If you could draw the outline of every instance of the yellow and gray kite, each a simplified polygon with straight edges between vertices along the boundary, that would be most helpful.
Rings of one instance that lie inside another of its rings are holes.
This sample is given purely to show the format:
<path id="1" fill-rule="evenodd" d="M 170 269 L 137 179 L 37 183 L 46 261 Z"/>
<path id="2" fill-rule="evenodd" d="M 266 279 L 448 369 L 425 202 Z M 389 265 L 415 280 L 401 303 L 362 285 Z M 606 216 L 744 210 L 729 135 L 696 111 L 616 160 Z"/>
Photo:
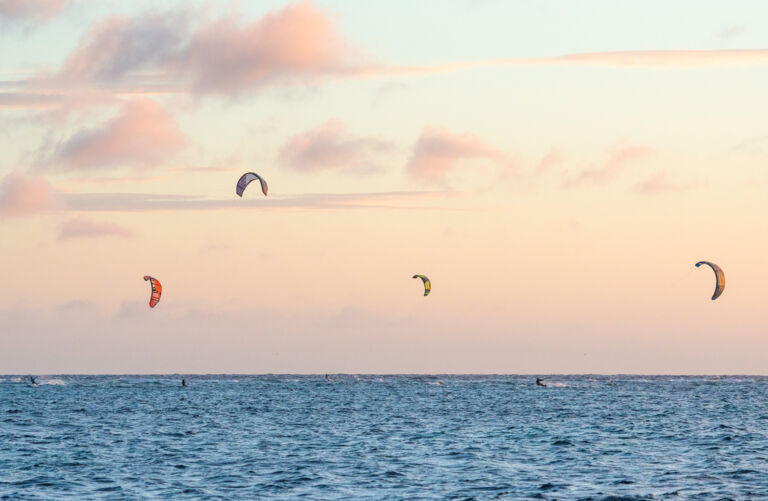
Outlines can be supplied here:
<path id="1" fill-rule="evenodd" d="M 431 282 L 427 276 L 423 275 L 419 275 L 417 274 L 412 277 L 413 279 L 420 278 L 423 282 L 425 291 L 424 292 L 424 296 L 428 296 L 431 291 Z"/>
<path id="2" fill-rule="evenodd" d="M 716 285 L 714 293 L 711 299 L 715 300 L 721 295 L 724 290 L 725 284 L 725 278 L 723 270 L 717 265 L 711 262 L 705 261 L 701 261 L 696 263 L 695 267 L 699 267 L 702 265 L 708 265 L 714 271 L 716 278 Z"/>

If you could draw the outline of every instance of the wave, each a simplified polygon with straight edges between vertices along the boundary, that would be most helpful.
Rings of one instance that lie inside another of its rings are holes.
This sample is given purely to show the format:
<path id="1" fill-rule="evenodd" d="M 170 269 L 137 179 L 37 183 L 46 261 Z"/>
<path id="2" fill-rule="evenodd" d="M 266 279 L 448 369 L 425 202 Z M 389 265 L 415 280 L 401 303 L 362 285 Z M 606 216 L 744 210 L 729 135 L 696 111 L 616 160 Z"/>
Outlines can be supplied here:
<path id="1" fill-rule="evenodd" d="M 49 379 L 38 379 L 38 385 L 42 386 L 43 385 L 50 385 L 65 386 L 69 384 L 65 381 L 61 379 L 57 378 L 53 378 Z"/>

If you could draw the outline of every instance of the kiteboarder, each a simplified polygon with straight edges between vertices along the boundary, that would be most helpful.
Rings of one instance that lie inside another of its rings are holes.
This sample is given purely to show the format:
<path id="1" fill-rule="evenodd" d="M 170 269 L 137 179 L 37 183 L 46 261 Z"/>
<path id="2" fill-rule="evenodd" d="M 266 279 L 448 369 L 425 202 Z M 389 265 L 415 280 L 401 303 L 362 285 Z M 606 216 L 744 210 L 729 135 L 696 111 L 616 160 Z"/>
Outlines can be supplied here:
<path id="1" fill-rule="evenodd" d="M 188 386 L 187 382 L 185 378 L 182 378 L 181 383 L 182 387 L 186 387 Z"/>
<path id="2" fill-rule="evenodd" d="M 536 381 L 537 386 L 547 387 L 545 386 L 547 386 L 539 376 L 538 378 L 537 376 Z"/>
<path id="3" fill-rule="evenodd" d="M 37 382 L 35 377 L 34 376 L 30 376 L 30 382 L 33 387 L 38 387 L 39 385 Z"/>

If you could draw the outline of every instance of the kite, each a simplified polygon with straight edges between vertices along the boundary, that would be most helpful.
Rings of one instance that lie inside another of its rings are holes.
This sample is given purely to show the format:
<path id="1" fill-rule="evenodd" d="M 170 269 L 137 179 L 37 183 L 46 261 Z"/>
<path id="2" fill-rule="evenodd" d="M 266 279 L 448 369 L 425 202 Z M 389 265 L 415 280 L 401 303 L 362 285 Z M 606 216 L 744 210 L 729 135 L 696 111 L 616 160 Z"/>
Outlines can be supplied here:
<path id="1" fill-rule="evenodd" d="M 266 181 L 261 177 L 257 174 L 251 172 L 247 172 L 241 176 L 237 183 L 236 190 L 236 194 L 241 197 L 243 196 L 243 193 L 246 188 L 252 181 L 257 179 L 260 181 L 262 192 L 266 196 L 268 192 L 268 187 Z"/>
<path id="2" fill-rule="evenodd" d="M 714 293 L 711 299 L 715 300 L 721 295 L 724 290 L 725 284 L 725 278 L 724 273 L 721 268 L 717 265 L 713 263 L 706 261 L 701 261 L 696 263 L 695 267 L 699 267 L 702 265 L 707 265 L 712 268 L 715 274 L 716 280 L 716 284 L 715 288 Z"/>
<path id="3" fill-rule="evenodd" d="M 424 291 L 424 296 L 428 296 L 431 291 L 431 282 L 427 276 L 423 275 L 414 275 L 412 278 L 414 279 L 419 278 L 423 281 L 425 292 Z"/>
<path id="4" fill-rule="evenodd" d="M 151 289 L 151 296 L 149 304 L 150 307 L 153 308 L 157 305 L 160 299 L 162 291 L 162 286 L 158 280 L 150 276 L 144 276 L 144 281 L 150 281 Z"/>

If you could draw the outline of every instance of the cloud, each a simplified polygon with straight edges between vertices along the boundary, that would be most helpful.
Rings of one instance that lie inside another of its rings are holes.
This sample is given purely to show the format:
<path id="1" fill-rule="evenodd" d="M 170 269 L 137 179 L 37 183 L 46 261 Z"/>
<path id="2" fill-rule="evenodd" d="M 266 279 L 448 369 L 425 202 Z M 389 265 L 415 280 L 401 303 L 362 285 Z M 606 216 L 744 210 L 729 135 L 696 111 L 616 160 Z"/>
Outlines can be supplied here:
<path id="1" fill-rule="evenodd" d="M 505 154 L 490 146 L 474 135 L 454 133 L 444 128 L 428 126 L 422 130 L 421 134 L 414 147 L 407 169 L 413 177 L 427 184 L 440 184 L 444 183 L 449 172 L 453 170 L 460 160 L 490 160 L 499 164 L 508 162 Z"/>
<path id="2" fill-rule="evenodd" d="M 762 155 L 768 152 L 768 135 L 758 136 L 752 137 L 730 147 L 727 151 L 730 154 L 753 154 Z"/>
<path id="3" fill-rule="evenodd" d="M 729 25 L 724 27 L 717 33 L 717 37 L 723 42 L 728 43 L 739 37 L 745 33 L 746 29 L 745 25 Z"/>
<path id="4" fill-rule="evenodd" d="M 760 49 L 748 50 L 669 50 L 580 53 L 550 58 L 542 58 L 529 60 L 536 64 L 570 64 L 588 66 L 636 67 L 657 68 L 661 67 L 676 68 L 685 68 L 752 65 L 768 65 L 768 50 Z"/>
<path id="5" fill-rule="evenodd" d="M 256 22 L 243 24 L 234 19 L 222 19 L 203 26 L 195 32 L 179 57 L 180 66 L 191 75 L 194 88 L 204 92 L 240 92 L 275 82 L 296 83 L 314 79 L 319 76 L 349 73 L 355 67 L 349 63 L 353 55 L 327 16 L 307 1 L 272 11 Z"/>
<path id="6" fill-rule="evenodd" d="M 195 25 L 190 21 L 194 13 L 185 11 L 159 13 L 155 12 L 135 17 L 113 17 L 95 24 L 58 71 L 33 80 L 36 84 L 51 87 L 86 87 L 90 86 L 149 92 L 188 92 L 238 94 L 275 84 L 306 84 L 324 76 L 354 73 L 359 64 L 355 53 L 344 41 L 327 15 L 308 2 L 301 2 L 271 11 L 256 21 L 248 22 L 232 17 L 201 21 Z"/>
<path id="7" fill-rule="evenodd" d="M 177 152 L 184 142 L 184 138 L 172 116 L 156 102 L 148 99 L 134 99 L 124 105 L 119 115 L 96 129 L 84 130 L 76 134 L 59 147 L 55 155 L 55 160 L 73 169 L 87 169 L 99 167 L 118 167 L 127 164 L 131 165 L 152 166 L 162 161 Z"/>
<path id="8" fill-rule="evenodd" d="M 768 49 L 724 49 L 722 50 L 678 50 L 632 51 L 578 53 L 536 58 L 512 58 L 458 62 L 433 65 L 409 66 L 399 66 L 395 65 L 374 67 L 368 71 L 392 76 L 401 75 L 425 75 L 445 73 L 492 67 L 527 66 L 582 66 L 624 68 L 706 68 L 740 66 L 759 66 L 768 65 Z"/>
<path id="9" fill-rule="evenodd" d="M 292 137 L 282 148 L 279 154 L 280 162 L 285 166 L 305 171 L 335 170 L 356 171 L 371 171 L 375 166 L 375 156 L 393 149 L 392 143 L 375 138 L 359 137 L 354 137 L 347 133 L 345 125 L 341 121 L 331 120 L 315 128 Z"/>
<path id="10" fill-rule="evenodd" d="M 62 241 L 66 240 L 82 238 L 94 238 L 112 236 L 126 238 L 133 237 L 134 233 L 130 230 L 114 223 L 93 220 L 86 218 L 77 218 L 63 222 L 58 240 Z"/>
<path id="11" fill-rule="evenodd" d="M 39 108 L 44 109 L 57 107 L 63 102 L 64 98 L 61 94 L 53 93 L 46 93 L 24 92 L 12 91 L 14 92 L 0 92 L 0 109 L 22 109 Z"/>
<path id="12" fill-rule="evenodd" d="M 237 16 L 210 18 L 208 11 L 187 7 L 169 11 L 153 11 L 135 16 L 116 16 L 94 23 L 59 69 L 17 82 L 8 94 L 0 95 L 0 107 L 53 107 L 57 100 L 67 101 L 72 93 L 80 92 L 79 105 L 98 104 L 83 98 L 83 93 L 100 91 L 124 94 L 151 95 L 157 93 L 213 94 L 234 96 L 254 92 L 269 86 L 315 85 L 331 78 L 381 78 L 429 75 L 491 67 L 548 65 L 656 68 L 685 68 L 768 65 L 768 50 L 668 50 L 578 53 L 544 57 L 463 61 L 432 65 L 379 64 L 351 46 L 340 33 L 331 15 L 307 1 L 276 8 L 260 18 L 251 21 Z M 8 12 L 33 12 L 41 15 L 58 11 L 66 0 L 0 0 Z M 43 6 L 33 10 L 29 5 Z"/>
<path id="13" fill-rule="evenodd" d="M 315 85 L 330 78 L 380 78 L 430 75 L 492 67 L 521 66 L 586 66 L 660 68 L 685 68 L 768 65 L 768 50 L 668 50 L 579 53 L 545 57 L 463 61 L 432 65 L 383 64 L 372 60 L 351 46 L 338 30 L 331 16 L 308 1 L 290 4 L 273 10 L 255 21 L 233 16 L 209 19 L 206 11 L 189 8 L 163 12 L 154 11 L 133 17 L 117 16 L 95 23 L 59 69 L 17 82 L 9 94 L 0 98 L 8 106 L 51 107 L 56 99 L 66 101 L 72 92 L 99 91 L 127 94 L 151 95 L 157 93 L 175 93 L 239 95 L 257 91 L 268 86 Z M 4 0 L 11 5 L 27 5 L 24 1 Z M 80 104 L 89 104 L 80 95 Z M 52 5 L 61 4 L 53 0 L 47 0 Z"/>
<path id="14" fill-rule="evenodd" d="M 72 193 L 65 196 L 66 205 L 71 211 L 92 212 L 109 212 L 113 211 L 126 212 L 153 211 L 184 211 L 257 208 L 261 210 L 307 209 L 378 209 L 441 209 L 432 204 L 433 201 L 451 196 L 452 192 L 432 191 L 420 191 L 418 192 L 388 192 L 337 194 L 309 194 L 284 198 L 271 197 L 267 199 L 208 199 L 198 196 L 163 194 L 125 193 Z"/>
<path id="15" fill-rule="evenodd" d="M 65 303 L 54 305 L 51 309 L 57 313 L 89 314 L 97 313 L 99 309 L 98 305 L 90 301 L 82 300 L 72 300 Z"/>
<path id="16" fill-rule="evenodd" d="M 0 22 L 4 19 L 17 20 L 27 20 L 34 19 L 41 20 L 48 19 L 56 15 L 65 7 L 69 0 L 0 0 Z"/>
<path id="17" fill-rule="evenodd" d="M 170 61 L 176 51 L 181 49 L 185 29 L 187 25 L 185 16 L 176 12 L 160 14 L 154 13 L 133 18 L 123 17 L 114 17 L 96 23 L 77 49 L 68 58 L 56 75 L 52 76 L 53 82 L 73 84 L 100 84 L 105 85 L 123 82 L 130 75 L 134 80 L 134 84 L 138 84 L 145 78 L 151 82 L 151 76 L 141 74 Z"/>
<path id="18" fill-rule="evenodd" d="M 574 179 L 567 183 L 569 185 L 600 184 L 605 184 L 613 180 L 625 171 L 627 167 L 633 163 L 650 157 L 654 152 L 651 148 L 646 146 L 631 145 L 619 148 L 613 152 L 605 163 L 597 167 L 582 172 Z"/>
<path id="19" fill-rule="evenodd" d="M 664 172 L 657 172 L 646 179 L 640 182 L 635 185 L 635 190 L 644 194 L 658 194 L 668 192 L 678 192 L 689 188 L 689 186 L 673 182 L 670 178 L 668 173 Z"/>
<path id="20" fill-rule="evenodd" d="M 0 183 L 0 218 L 31 215 L 57 209 L 62 207 L 62 199 L 53 187 L 43 179 L 30 177 L 18 172 L 11 172 Z"/>
<path id="21" fill-rule="evenodd" d="M 562 165 L 564 159 L 562 155 L 559 150 L 552 149 L 541 159 L 536 168 L 536 173 L 541 174 L 547 173 L 556 167 Z"/>

